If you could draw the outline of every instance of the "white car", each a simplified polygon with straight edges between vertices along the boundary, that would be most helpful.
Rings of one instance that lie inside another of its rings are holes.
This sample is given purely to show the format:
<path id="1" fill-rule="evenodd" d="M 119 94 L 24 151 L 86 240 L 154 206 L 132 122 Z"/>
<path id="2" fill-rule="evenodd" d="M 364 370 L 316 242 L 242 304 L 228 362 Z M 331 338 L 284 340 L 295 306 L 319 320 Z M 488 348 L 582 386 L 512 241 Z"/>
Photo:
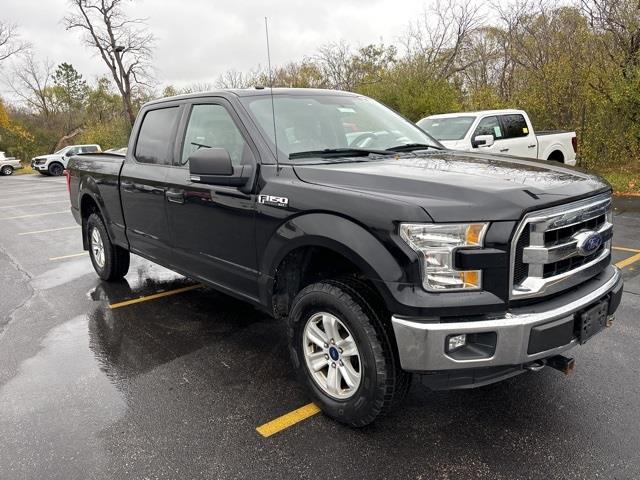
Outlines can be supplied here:
<path id="1" fill-rule="evenodd" d="M 20 160 L 13 157 L 6 157 L 4 152 L 0 150 L 0 175 L 9 175 L 13 174 L 14 170 L 18 169 L 23 168 Z"/>
<path id="2" fill-rule="evenodd" d="M 32 159 L 31 165 L 33 169 L 44 175 L 50 175 L 57 176 L 62 175 L 67 165 L 69 159 L 74 155 L 82 153 L 96 153 L 101 151 L 100 145 L 95 144 L 91 144 L 87 145 L 73 145 L 65 147 L 52 154 L 39 156 Z"/>
<path id="3" fill-rule="evenodd" d="M 416 124 L 448 148 L 456 150 L 478 151 L 555 161 L 569 165 L 576 165 L 577 140 L 575 132 L 563 131 L 548 131 L 534 132 L 531 122 L 526 112 L 522 110 L 506 109 L 433 115 L 420 120 Z"/>

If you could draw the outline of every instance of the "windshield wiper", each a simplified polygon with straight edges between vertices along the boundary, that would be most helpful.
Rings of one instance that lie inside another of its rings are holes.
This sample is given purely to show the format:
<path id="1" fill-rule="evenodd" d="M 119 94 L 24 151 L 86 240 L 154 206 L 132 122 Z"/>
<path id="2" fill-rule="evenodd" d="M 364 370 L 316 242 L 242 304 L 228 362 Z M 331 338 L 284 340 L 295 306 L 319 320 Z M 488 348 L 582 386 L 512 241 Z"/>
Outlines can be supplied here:
<path id="1" fill-rule="evenodd" d="M 358 148 L 329 148 L 327 149 L 296 152 L 289 154 L 289 159 L 319 157 L 327 158 L 344 157 L 355 157 L 368 156 L 371 154 L 390 155 L 390 152 L 385 150 L 368 149 Z"/>
<path id="2" fill-rule="evenodd" d="M 394 152 L 409 152 L 417 150 L 429 149 L 444 150 L 445 148 L 434 145 L 417 143 L 409 143 L 407 144 L 399 145 L 394 147 L 388 148 L 387 151 Z"/>

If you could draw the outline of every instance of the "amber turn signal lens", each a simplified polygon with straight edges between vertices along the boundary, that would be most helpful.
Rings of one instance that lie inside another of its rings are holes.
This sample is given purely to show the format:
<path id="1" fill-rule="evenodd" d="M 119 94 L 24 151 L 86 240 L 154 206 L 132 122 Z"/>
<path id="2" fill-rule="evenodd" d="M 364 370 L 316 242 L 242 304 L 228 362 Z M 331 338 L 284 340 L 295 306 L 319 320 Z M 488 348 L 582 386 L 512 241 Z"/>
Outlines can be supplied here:
<path id="1" fill-rule="evenodd" d="M 467 226 L 465 234 L 466 245 L 481 245 L 481 236 L 486 226 L 485 224 L 471 224 Z"/>
<path id="2" fill-rule="evenodd" d="M 479 273 L 478 271 L 467 271 L 461 273 L 462 279 L 465 285 L 479 287 L 480 278 Z"/>

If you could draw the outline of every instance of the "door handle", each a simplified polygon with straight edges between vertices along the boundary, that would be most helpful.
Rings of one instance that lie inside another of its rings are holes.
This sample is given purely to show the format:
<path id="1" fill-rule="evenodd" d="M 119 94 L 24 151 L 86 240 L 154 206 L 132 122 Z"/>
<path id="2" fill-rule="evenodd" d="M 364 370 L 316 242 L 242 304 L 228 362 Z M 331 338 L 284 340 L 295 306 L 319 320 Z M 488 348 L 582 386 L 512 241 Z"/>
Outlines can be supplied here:
<path id="1" fill-rule="evenodd" d="M 121 184 L 122 189 L 126 191 L 133 191 L 134 189 L 134 183 L 129 181 L 122 181 Z"/>
<path id="2" fill-rule="evenodd" d="M 510 151 L 509 150 L 509 148 L 506 148 L 498 150 L 503 153 L 506 152 Z"/>
<path id="3" fill-rule="evenodd" d="M 168 201 L 172 203 L 183 204 L 185 203 L 184 195 L 183 192 L 175 192 L 167 191 L 165 194 Z"/>
<path id="4" fill-rule="evenodd" d="M 534 148 L 538 145 L 534 144 L 531 144 L 533 145 L 528 145 L 528 147 L 529 149 Z"/>

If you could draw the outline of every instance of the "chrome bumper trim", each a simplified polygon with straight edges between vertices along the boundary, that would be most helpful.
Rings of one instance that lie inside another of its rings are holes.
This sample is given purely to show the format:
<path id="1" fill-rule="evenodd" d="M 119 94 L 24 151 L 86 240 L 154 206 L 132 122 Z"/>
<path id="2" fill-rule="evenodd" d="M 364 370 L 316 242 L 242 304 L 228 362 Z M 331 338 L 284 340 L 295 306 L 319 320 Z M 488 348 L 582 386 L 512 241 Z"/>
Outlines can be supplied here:
<path id="1" fill-rule="evenodd" d="M 575 300 L 559 307 L 533 313 L 507 313 L 504 317 L 487 320 L 450 323 L 428 323 L 392 316 L 392 323 L 396 338 L 402 368 L 409 371 L 434 371 L 467 368 L 475 368 L 522 364 L 557 354 L 573 347 L 578 343 L 577 338 L 560 347 L 531 355 L 527 354 L 530 332 L 532 327 L 556 320 L 572 317 L 575 313 L 609 293 L 621 280 L 620 270 L 612 265 L 610 278 L 597 288 Z M 494 331 L 497 335 L 496 349 L 492 357 L 486 358 L 461 360 L 452 358 L 445 351 L 445 342 L 448 335 L 478 333 Z"/>

